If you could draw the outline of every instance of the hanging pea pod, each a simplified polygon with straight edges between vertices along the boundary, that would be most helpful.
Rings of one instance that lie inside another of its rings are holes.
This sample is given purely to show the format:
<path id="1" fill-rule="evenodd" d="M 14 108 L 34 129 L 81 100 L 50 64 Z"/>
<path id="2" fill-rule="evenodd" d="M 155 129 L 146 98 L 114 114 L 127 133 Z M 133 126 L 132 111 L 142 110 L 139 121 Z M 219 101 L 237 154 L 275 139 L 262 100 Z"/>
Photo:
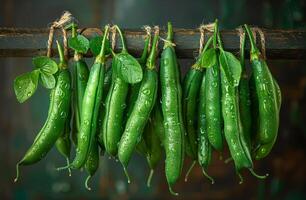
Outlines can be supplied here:
<path id="1" fill-rule="evenodd" d="M 154 171 L 159 163 L 162 157 L 162 153 L 163 151 L 160 138 L 160 135 L 162 135 L 164 131 L 162 121 L 157 120 L 160 116 L 160 111 L 161 113 L 159 106 L 156 104 L 152 111 L 151 116 L 151 120 L 149 120 L 145 128 L 143 136 L 143 139 L 145 143 L 146 149 L 146 157 L 148 165 L 149 165 L 150 171 L 147 181 L 147 186 L 150 187 Z"/>
<path id="2" fill-rule="evenodd" d="M 208 49 L 203 56 L 202 61 L 203 59 L 202 65 L 207 68 L 206 71 L 206 75 L 205 79 L 206 79 L 205 89 L 206 95 L 205 94 L 206 110 L 206 124 L 207 134 L 209 141 L 213 148 L 219 151 L 222 151 L 223 147 L 222 121 L 221 106 L 221 97 L 220 74 L 220 68 L 217 57 L 217 48 L 216 35 L 218 30 L 217 19 L 215 25 L 213 44 L 213 48 Z"/>
<path id="3" fill-rule="evenodd" d="M 253 103 L 258 103 L 258 111 L 256 111 L 258 114 L 258 121 L 256 125 L 256 139 L 255 143 L 256 149 L 254 155 L 257 160 L 261 159 L 267 156 L 271 150 L 276 140 L 279 124 L 279 115 L 278 96 L 280 96 L 275 85 L 273 77 L 266 63 L 258 49 L 255 44 L 254 40 L 253 35 L 247 25 L 245 25 L 245 28 L 249 37 L 251 45 L 251 50 L 250 57 L 252 69 L 252 74 L 254 82 L 254 89 L 253 96 L 257 100 Z"/>
<path id="4" fill-rule="evenodd" d="M 165 171 L 170 193 L 174 195 L 179 195 L 176 193 L 172 190 L 172 186 L 176 183 L 181 174 L 184 158 L 184 136 L 185 132 L 183 124 L 182 109 L 182 91 L 180 83 L 180 74 L 176 56 L 174 48 L 172 43 L 173 39 L 173 33 L 172 24 L 168 21 L 168 31 L 167 38 L 164 45 L 163 51 L 161 55 L 160 76 L 161 85 L 162 101 L 162 110 L 164 119 L 165 137 L 163 142 L 165 149 L 166 154 L 165 167 Z"/>
<path id="5" fill-rule="evenodd" d="M 106 152 L 113 156 L 116 156 L 118 151 L 118 144 L 121 138 L 123 126 L 124 113 L 126 106 L 126 101 L 128 90 L 129 84 L 134 84 L 138 83 L 142 80 L 143 76 L 142 70 L 140 65 L 137 60 L 128 53 L 122 33 L 118 26 L 115 27 L 119 33 L 122 43 L 122 49 L 121 53 L 117 54 L 112 52 L 113 56 L 112 69 L 112 82 L 108 93 L 105 102 L 105 116 L 103 120 L 101 131 L 99 135 L 99 142 L 100 144 L 103 140 Z"/>
<path id="6" fill-rule="evenodd" d="M 135 103 L 138 106 L 134 106 L 128 119 L 127 120 L 124 131 L 119 144 L 118 151 L 118 156 L 119 160 L 123 166 L 124 170 L 129 182 L 130 182 L 127 170 L 128 163 L 141 137 L 146 124 L 149 118 L 151 112 L 155 104 L 157 94 L 158 84 L 158 77 L 156 69 L 157 46 L 158 44 L 159 32 L 158 31 L 154 34 L 153 46 L 147 61 L 143 79 L 140 86 L 138 96 Z"/>
<path id="7" fill-rule="evenodd" d="M 82 104 L 81 122 L 80 131 L 78 135 L 78 144 L 74 161 L 69 165 L 65 167 L 59 169 L 71 168 L 75 169 L 79 169 L 85 165 L 96 131 L 99 111 L 101 103 L 103 92 L 104 74 L 106 57 L 105 59 L 105 43 L 107 35 L 109 30 L 109 26 L 105 26 L 105 32 L 103 38 L 101 50 L 100 54 L 96 58 L 94 63 L 91 69 L 87 85 L 85 91 Z"/>
<path id="8" fill-rule="evenodd" d="M 212 147 L 208 139 L 207 131 L 206 126 L 207 122 L 206 121 L 206 106 L 205 97 L 206 93 L 205 91 L 206 77 L 206 73 L 203 73 L 202 80 L 200 87 L 199 98 L 199 102 L 198 111 L 199 109 L 198 116 L 199 116 L 198 121 L 198 136 L 199 140 L 198 151 L 198 161 L 202 169 L 202 171 L 205 177 L 206 177 L 210 180 L 212 184 L 214 183 L 214 179 L 207 174 L 206 170 L 211 162 L 212 152 Z"/>
<path id="9" fill-rule="evenodd" d="M 244 57 L 245 51 L 245 41 L 246 35 L 244 34 L 241 36 L 242 38 L 240 50 L 240 62 L 242 70 L 241 79 L 240 79 L 238 91 L 239 91 L 239 108 L 240 112 L 242 129 L 244 137 L 246 141 L 248 149 L 251 149 L 251 132 L 252 122 L 251 107 L 251 103 L 249 85 L 249 78 L 246 70 L 245 61 L 245 55 Z"/>
<path id="10" fill-rule="evenodd" d="M 73 90 L 74 88 L 73 101 L 74 113 L 73 126 L 74 126 L 72 134 L 72 138 L 75 144 L 76 146 L 77 144 L 77 136 L 80 129 L 82 106 L 82 104 L 83 98 L 87 83 L 89 74 L 89 70 L 87 65 L 82 56 L 83 53 L 86 53 L 89 47 L 89 42 L 84 36 L 80 35 L 77 34 L 77 25 L 73 23 L 71 25 L 71 32 L 72 34 L 68 41 L 68 46 L 73 49 L 74 49 L 73 68 Z"/>
<path id="11" fill-rule="evenodd" d="M 183 94 L 183 114 L 184 124 L 186 128 L 185 145 L 185 150 L 187 155 L 193 159 L 192 164 L 187 172 L 185 177 L 185 181 L 187 181 L 189 174 L 193 168 L 197 161 L 198 157 L 198 145 L 196 129 L 196 123 L 194 119 L 196 115 L 197 105 L 198 98 L 201 84 L 198 84 L 201 82 L 203 74 L 203 68 L 200 62 L 202 57 L 212 41 L 211 36 L 206 44 L 204 49 L 201 53 L 196 62 L 190 69 L 187 73 L 184 79 L 182 88 Z"/>
<path id="12" fill-rule="evenodd" d="M 62 49 L 58 42 L 57 43 L 58 50 L 60 56 L 59 71 L 56 75 L 56 79 L 57 79 L 55 87 L 51 90 L 50 97 L 50 102 L 47 120 L 46 121 L 43 127 L 35 138 L 34 142 L 28 150 L 22 159 L 17 163 L 16 167 L 17 175 L 14 181 L 16 182 L 19 177 L 19 166 L 30 165 L 35 163 L 39 161 L 46 156 L 57 140 L 62 132 L 69 113 L 70 105 L 71 90 L 70 85 L 70 74 L 67 68 L 67 63 L 64 57 Z"/>
<path id="13" fill-rule="evenodd" d="M 241 175 L 240 176 L 240 172 L 243 168 L 247 168 L 255 177 L 262 179 L 266 178 L 266 176 L 260 176 L 255 173 L 253 169 L 253 163 L 251 158 L 250 149 L 249 149 L 244 135 L 242 129 L 241 118 L 238 99 L 239 95 L 238 89 L 241 76 L 242 69 L 241 65 L 239 61 L 232 53 L 228 52 L 223 49 L 222 42 L 218 31 L 217 33 L 218 41 L 220 52 L 219 57 L 219 61 L 221 68 L 221 77 L 222 99 L 222 111 L 224 122 L 224 130 L 225 138 L 227 142 L 230 152 L 231 156 L 233 159 L 237 173 L 240 178 L 240 183 L 244 182 Z"/>

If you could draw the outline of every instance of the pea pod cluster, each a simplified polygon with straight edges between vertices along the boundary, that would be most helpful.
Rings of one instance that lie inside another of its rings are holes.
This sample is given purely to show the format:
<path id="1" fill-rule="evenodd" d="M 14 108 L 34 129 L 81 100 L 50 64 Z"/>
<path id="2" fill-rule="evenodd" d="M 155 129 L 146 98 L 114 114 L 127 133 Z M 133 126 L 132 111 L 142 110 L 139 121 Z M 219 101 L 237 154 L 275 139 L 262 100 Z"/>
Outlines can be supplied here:
<path id="1" fill-rule="evenodd" d="M 108 38 L 111 27 L 106 25 L 102 34 L 89 40 L 77 31 L 77 26 L 74 22 L 67 28 L 71 29 L 71 36 L 68 41 L 69 47 L 74 50 L 71 68 L 71 78 L 67 60 L 58 42 L 59 63 L 54 62 L 51 58 L 41 57 L 32 60 L 36 68 L 31 72 L 16 78 L 14 87 L 18 102 L 22 102 L 29 98 L 25 93 L 33 94 L 40 79 L 44 87 L 51 89 L 48 116 L 45 123 L 25 155 L 17 164 L 17 182 L 20 167 L 33 164 L 44 158 L 54 145 L 66 161 L 66 165 L 57 170 L 68 169 L 71 176 L 71 170 L 83 169 L 88 174 L 85 180 L 85 187 L 90 190 L 89 182 L 98 170 L 101 156 L 105 155 L 119 161 L 122 166 L 122 173 L 126 175 L 128 184 L 133 180 L 129 164 L 136 151 L 145 158 L 148 166 L 148 175 L 147 182 L 148 188 L 159 165 L 164 158 L 164 172 L 170 194 L 179 195 L 173 188 L 182 176 L 182 172 L 186 169 L 185 181 L 190 177 L 195 166 L 199 165 L 204 176 L 213 184 L 215 180 L 209 170 L 215 150 L 219 155 L 226 155 L 228 148 L 229 156 L 225 163 L 232 161 L 236 173 L 243 183 L 242 171 L 247 170 L 257 178 L 264 179 L 267 175 L 261 176 L 255 173 L 254 160 L 264 159 L 271 151 L 277 139 L 281 101 L 281 91 L 266 62 L 256 45 L 253 33 L 246 24 L 242 30 L 239 59 L 224 48 L 218 25 L 218 19 L 213 24 L 212 34 L 203 45 L 203 49 L 196 58 L 195 63 L 189 67 L 183 79 L 181 79 L 181 71 L 175 48 L 175 31 L 168 21 L 166 39 L 160 38 L 158 26 L 154 28 L 154 37 L 148 34 L 143 38 L 144 48 L 140 58 L 133 57 L 128 51 L 123 31 L 115 24 L 112 29 L 119 33 L 122 49 L 118 52 L 110 47 Z M 90 49 L 95 58 L 92 67 L 88 67 L 83 57 Z M 245 61 L 245 43 L 250 41 L 250 66 Z M 75 150 L 74 161 L 70 161 L 72 145 Z M 185 161 L 191 159 L 190 167 L 184 167 Z M 159 41 L 163 41 L 163 47 L 159 46 Z M 31 84 L 23 84 L 31 81 Z"/>

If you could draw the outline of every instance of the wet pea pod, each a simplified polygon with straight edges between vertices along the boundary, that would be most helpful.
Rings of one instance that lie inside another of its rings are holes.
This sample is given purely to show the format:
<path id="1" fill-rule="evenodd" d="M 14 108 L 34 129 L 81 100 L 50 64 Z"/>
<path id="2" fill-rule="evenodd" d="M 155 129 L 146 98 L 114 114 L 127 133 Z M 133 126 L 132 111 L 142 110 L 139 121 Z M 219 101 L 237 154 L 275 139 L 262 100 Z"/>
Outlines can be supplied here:
<path id="1" fill-rule="evenodd" d="M 68 166 L 70 163 L 70 161 L 71 143 L 70 137 L 71 133 L 71 128 L 70 124 L 71 120 L 71 109 L 68 115 L 68 117 L 65 123 L 64 128 L 60 136 L 57 140 L 55 144 L 56 148 L 63 157 L 65 157 Z M 68 169 L 69 176 L 71 176 L 71 171 L 72 170 Z"/>
<path id="2" fill-rule="evenodd" d="M 266 156 L 270 151 L 273 147 L 261 149 L 261 145 L 270 144 L 269 146 L 273 146 L 276 139 L 279 125 L 279 112 L 277 100 L 278 96 L 275 86 L 273 77 L 266 63 L 258 49 L 255 44 L 254 39 L 249 27 L 245 24 L 245 28 L 249 37 L 251 45 L 251 49 L 250 58 L 252 69 L 252 75 L 254 78 L 255 90 L 254 94 L 258 104 L 258 120 L 256 132 L 256 142 L 255 146 L 258 148 L 255 153 L 255 159 L 260 159 Z"/>
<path id="3" fill-rule="evenodd" d="M 126 109 L 126 100 L 128 92 L 129 87 L 129 83 L 133 84 L 137 83 L 141 81 L 143 76 L 140 64 L 128 53 L 122 33 L 118 26 L 115 26 L 120 36 L 122 44 L 122 49 L 121 53 L 117 54 L 112 52 L 113 56 L 112 65 L 112 80 L 110 88 L 105 100 L 105 115 L 103 119 L 101 131 L 100 132 L 98 138 L 99 143 L 104 143 L 105 148 L 106 152 L 112 156 L 117 156 L 118 148 L 118 144 L 120 140 L 123 131 L 123 127 L 124 113 Z M 125 70 L 130 72 L 136 68 L 141 71 L 137 71 L 134 77 L 128 76 L 131 73 L 121 73 Z"/>
<path id="4" fill-rule="evenodd" d="M 219 151 L 222 151 L 223 147 L 222 121 L 221 105 L 221 101 L 220 70 L 219 64 L 217 59 L 212 66 L 207 68 L 206 73 L 206 78 L 205 76 L 206 82 L 205 87 L 206 96 L 205 94 L 206 110 L 206 125 L 207 133 L 209 141 L 213 148 Z M 213 44 L 213 49 L 210 50 L 213 51 L 215 56 L 217 49 L 216 44 L 216 37 L 214 37 Z M 217 30 L 217 21 L 216 19 L 214 34 L 216 34 Z"/>
<path id="5" fill-rule="evenodd" d="M 105 43 L 109 30 L 109 26 L 105 26 L 105 32 L 103 38 L 101 50 L 99 54 L 96 58 L 94 63 L 90 71 L 88 82 L 85 91 L 82 104 L 81 123 L 80 130 L 78 134 L 78 143 L 76 152 L 76 156 L 71 164 L 65 167 L 59 169 L 71 168 L 75 169 L 79 169 L 85 165 L 88 155 L 90 151 L 90 147 L 94 137 L 96 131 L 97 125 L 98 115 L 102 97 L 103 89 L 104 78 L 105 62 L 106 61 L 105 54 Z"/>
<path id="6" fill-rule="evenodd" d="M 58 42 L 57 45 L 60 57 L 59 70 L 56 75 L 56 86 L 51 90 L 50 97 L 50 102 L 47 120 L 46 120 L 44 125 L 36 137 L 33 143 L 24 156 L 17 164 L 16 167 L 17 176 L 16 174 L 15 183 L 19 177 L 19 166 L 31 165 L 39 161 L 44 158 L 56 142 L 60 136 L 64 128 L 65 123 L 67 119 L 70 107 L 71 87 L 70 73 L 67 68 L 67 64 L 64 58 L 63 52 L 61 47 Z"/>
<path id="7" fill-rule="evenodd" d="M 184 123 L 186 128 L 185 145 L 186 154 L 193 159 L 193 161 L 190 167 L 185 176 L 185 181 L 187 181 L 189 174 L 193 168 L 197 161 L 198 156 L 197 135 L 196 129 L 197 125 L 194 119 L 196 115 L 198 97 L 201 84 L 200 84 L 202 79 L 203 73 L 203 68 L 200 62 L 203 54 L 211 43 L 212 41 L 211 36 L 206 44 L 204 49 L 201 53 L 196 62 L 187 73 L 185 76 L 182 89 L 183 93 L 183 115 Z"/>
<path id="8" fill-rule="evenodd" d="M 223 49 L 222 42 L 219 34 L 217 30 L 218 41 L 220 52 L 219 57 L 219 61 L 221 69 L 221 77 L 222 99 L 222 113 L 224 121 L 224 132 L 225 138 L 229 148 L 231 156 L 234 162 L 236 171 L 240 178 L 240 183 L 244 182 L 241 175 L 240 176 L 240 172 L 243 168 L 247 168 L 252 174 L 258 178 L 263 179 L 267 176 L 260 176 L 256 174 L 253 170 L 253 163 L 251 157 L 250 150 L 247 144 L 244 133 L 243 134 L 239 104 L 239 92 L 238 90 L 241 77 L 241 73 L 242 69 L 239 61 L 232 53 L 228 52 Z"/>
<path id="9" fill-rule="evenodd" d="M 240 62 L 242 70 L 241 79 L 240 79 L 238 91 L 239 91 L 239 106 L 240 114 L 241 118 L 242 130 L 248 149 L 251 149 L 251 132 L 252 124 L 251 105 L 251 101 L 249 85 L 249 79 L 246 68 L 245 63 L 245 42 L 246 34 L 242 34 L 242 38 L 240 50 Z"/>
<path id="10" fill-rule="evenodd" d="M 159 32 L 158 29 L 155 33 L 151 51 L 146 64 L 146 68 L 144 72 L 144 76 L 140 86 L 138 96 L 135 102 L 135 106 L 134 106 L 128 119 L 127 120 L 124 131 L 119 144 L 118 152 L 118 156 L 119 160 L 123 166 L 124 170 L 130 183 L 129 177 L 127 171 L 127 167 L 131 157 L 141 137 L 146 124 L 149 118 L 151 112 L 155 104 L 157 94 L 158 84 L 158 77 L 156 67 L 157 48 L 159 36 Z"/>
<path id="11" fill-rule="evenodd" d="M 182 109 L 182 91 L 180 83 L 180 77 L 179 68 L 174 48 L 172 43 L 173 39 L 173 35 L 172 24 L 168 21 L 168 33 L 161 56 L 160 75 L 161 88 L 162 98 L 162 111 L 164 119 L 165 137 L 164 141 L 165 154 L 166 152 L 165 169 L 166 177 L 171 194 L 178 195 L 178 193 L 176 193 L 172 190 L 172 186 L 176 183 L 180 176 L 182 170 L 184 158 L 184 136 L 185 132 L 183 124 Z"/>
<path id="12" fill-rule="evenodd" d="M 277 137 L 275 137 L 273 141 L 269 143 L 261 145 L 261 146 L 257 149 L 255 159 L 258 160 L 265 158 L 270 152 L 272 149 L 276 141 Z M 274 78 L 274 83 L 275 89 L 277 96 L 276 94 L 277 99 L 276 100 L 278 111 L 279 113 L 280 111 L 282 98 L 281 95 L 281 91 L 279 86 L 275 79 Z"/>
<path id="13" fill-rule="evenodd" d="M 73 64 L 72 74 L 73 74 L 72 78 L 73 96 L 73 122 L 72 139 L 76 146 L 77 144 L 77 136 L 80 129 L 80 125 L 81 121 L 80 118 L 83 98 L 89 74 L 89 70 L 87 65 L 84 60 L 82 55 L 88 51 L 89 45 L 89 40 L 82 35 L 77 33 L 77 24 L 73 22 L 66 28 L 71 28 L 71 36 L 68 40 L 68 46 L 74 50 Z"/>
<path id="14" fill-rule="evenodd" d="M 158 165 L 162 157 L 162 154 L 163 150 L 161 142 L 160 137 L 163 133 L 159 133 L 164 131 L 162 121 L 157 120 L 160 116 L 160 109 L 158 105 L 155 105 L 151 115 L 151 119 L 148 122 L 145 128 L 143 136 L 145 142 L 146 150 L 146 157 L 148 165 L 149 165 L 150 171 L 147 181 L 147 186 L 150 187 L 151 185 L 152 178 L 154 174 L 154 171 Z"/>
<path id="15" fill-rule="evenodd" d="M 208 175 L 206 171 L 208 167 L 211 162 L 212 152 L 212 147 L 208 139 L 207 131 L 206 126 L 206 111 L 205 94 L 206 96 L 205 87 L 206 89 L 205 84 L 206 84 L 205 79 L 206 75 L 204 71 L 202 78 L 199 95 L 198 116 L 198 130 L 197 128 L 198 136 L 198 161 L 204 175 L 206 177 L 210 180 L 212 184 L 214 183 L 214 179 L 210 176 Z"/>

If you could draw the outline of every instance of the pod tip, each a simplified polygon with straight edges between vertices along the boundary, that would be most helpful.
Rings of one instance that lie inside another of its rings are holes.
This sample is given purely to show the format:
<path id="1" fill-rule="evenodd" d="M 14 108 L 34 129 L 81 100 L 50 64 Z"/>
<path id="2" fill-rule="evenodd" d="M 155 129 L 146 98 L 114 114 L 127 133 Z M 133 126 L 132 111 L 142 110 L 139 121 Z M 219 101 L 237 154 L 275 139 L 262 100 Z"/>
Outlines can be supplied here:
<path id="1" fill-rule="evenodd" d="M 147 187 L 150 187 L 151 185 L 152 178 L 154 173 L 154 171 L 155 170 L 151 169 L 147 180 Z"/>
<path id="2" fill-rule="evenodd" d="M 174 192 L 170 184 L 169 183 L 168 189 L 169 187 L 169 191 L 172 195 L 176 196 L 180 195 L 176 192 Z"/>
<path id="3" fill-rule="evenodd" d="M 85 188 L 90 191 L 91 191 L 91 187 L 89 187 L 88 183 L 91 177 L 91 175 L 90 175 L 86 178 L 85 183 Z"/>
<path id="4" fill-rule="evenodd" d="M 124 166 L 123 165 L 124 172 L 127 179 L 128 184 L 130 184 L 131 183 L 129 174 L 128 173 L 127 168 Z"/>
<path id="5" fill-rule="evenodd" d="M 189 175 L 194 167 L 196 163 L 196 160 L 194 160 L 188 170 L 185 176 L 185 177 L 184 181 L 187 182 L 188 180 Z"/>

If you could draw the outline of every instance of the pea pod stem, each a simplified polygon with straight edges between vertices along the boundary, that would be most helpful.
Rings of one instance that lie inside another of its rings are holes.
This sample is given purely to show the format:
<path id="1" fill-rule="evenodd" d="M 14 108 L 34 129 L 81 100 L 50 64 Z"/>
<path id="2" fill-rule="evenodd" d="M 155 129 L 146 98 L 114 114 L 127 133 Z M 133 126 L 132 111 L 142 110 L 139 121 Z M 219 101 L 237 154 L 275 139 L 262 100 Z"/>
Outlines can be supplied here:
<path id="1" fill-rule="evenodd" d="M 105 56 L 106 44 L 105 46 L 107 36 L 109 33 L 109 27 L 107 24 L 105 27 L 103 39 L 101 45 L 101 49 L 98 56 L 96 57 L 96 61 L 94 62 L 100 62 L 100 63 L 104 62 Z"/>
<path id="2" fill-rule="evenodd" d="M 121 41 L 122 45 L 122 49 L 123 53 L 125 51 L 127 51 L 127 50 L 124 38 L 122 32 L 119 27 L 118 25 L 113 26 L 116 28 L 119 34 Z"/>
<path id="3" fill-rule="evenodd" d="M 57 41 L 59 40 L 56 40 L 57 46 L 59 57 L 60 60 L 58 65 L 59 69 L 66 69 L 67 67 L 67 60 L 66 62 L 65 57 L 63 51 L 63 50 L 59 42 Z"/>
<path id="4" fill-rule="evenodd" d="M 214 48 L 217 48 L 217 41 L 218 27 L 218 19 L 216 19 L 214 23 L 214 29 L 213 44 Z"/>
<path id="5" fill-rule="evenodd" d="M 167 40 L 171 42 L 173 39 L 173 29 L 171 21 L 170 23 L 169 21 L 167 25 L 168 29 L 167 36 Z"/>
<path id="6" fill-rule="evenodd" d="M 71 34 L 72 38 L 75 38 L 77 35 L 77 30 L 76 32 L 77 26 L 73 21 L 72 23 L 71 28 L 71 32 L 72 36 Z"/>
<path id="7" fill-rule="evenodd" d="M 244 26 L 247 33 L 250 39 L 249 42 L 250 40 L 251 48 L 251 61 L 252 59 L 256 59 L 257 58 L 258 60 L 258 56 L 260 55 L 260 52 L 257 47 L 255 43 L 254 37 L 248 25 L 246 23 Z"/>
<path id="8" fill-rule="evenodd" d="M 127 181 L 130 185 L 131 182 L 129 174 L 126 167 L 123 165 L 123 167 L 124 173 L 127 179 Z"/>
<path id="9" fill-rule="evenodd" d="M 89 180 L 90 180 L 92 176 L 90 175 L 88 175 L 85 181 L 85 188 L 90 191 L 91 191 L 91 187 L 89 187 L 88 182 L 89 184 Z"/>

